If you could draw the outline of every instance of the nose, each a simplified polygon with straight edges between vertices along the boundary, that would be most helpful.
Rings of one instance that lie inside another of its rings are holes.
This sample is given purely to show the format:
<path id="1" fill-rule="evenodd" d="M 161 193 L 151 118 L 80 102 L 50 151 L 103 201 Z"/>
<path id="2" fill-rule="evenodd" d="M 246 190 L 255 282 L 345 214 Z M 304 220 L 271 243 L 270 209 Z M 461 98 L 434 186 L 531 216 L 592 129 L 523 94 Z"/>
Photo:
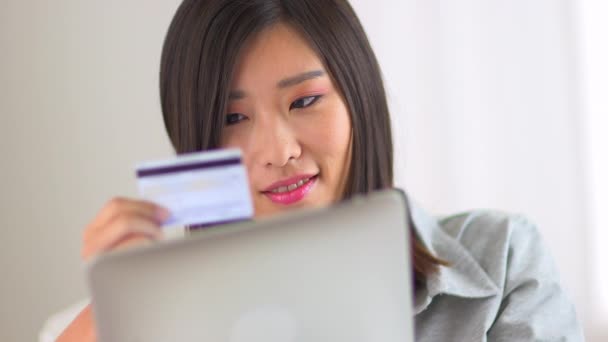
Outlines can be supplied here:
<path id="1" fill-rule="evenodd" d="M 289 123 L 287 118 L 279 115 L 275 115 L 256 121 L 255 133 L 252 140 L 250 148 L 252 149 L 254 159 L 257 164 L 266 168 L 275 167 L 284 167 L 292 160 L 296 160 L 300 157 L 302 150 L 294 130 Z"/>

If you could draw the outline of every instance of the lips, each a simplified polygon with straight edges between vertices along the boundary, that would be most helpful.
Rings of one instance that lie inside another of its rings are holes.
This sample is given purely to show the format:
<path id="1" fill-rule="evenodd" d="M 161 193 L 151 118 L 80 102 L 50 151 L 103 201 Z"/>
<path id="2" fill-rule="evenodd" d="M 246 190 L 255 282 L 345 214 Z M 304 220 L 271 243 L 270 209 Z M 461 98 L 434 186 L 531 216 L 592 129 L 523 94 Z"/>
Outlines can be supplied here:
<path id="1" fill-rule="evenodd" d="M 263 191 L 263 194 L 267 196 L 272 202 L 284 205 L 288 205 L 296 203 L 302 200 L 313 188 L 317 180 L 317 175 L 299 175 L 297 176 L 274 183 Z"/>

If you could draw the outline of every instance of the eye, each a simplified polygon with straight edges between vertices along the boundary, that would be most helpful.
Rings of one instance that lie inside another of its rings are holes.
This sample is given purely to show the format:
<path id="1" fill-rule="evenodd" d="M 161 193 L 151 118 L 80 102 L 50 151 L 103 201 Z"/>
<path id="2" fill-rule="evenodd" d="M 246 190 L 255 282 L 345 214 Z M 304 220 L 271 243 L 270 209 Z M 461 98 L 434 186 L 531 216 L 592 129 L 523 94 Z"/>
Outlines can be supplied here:
<path id="1" fill-rule="evenodd" d="M 308 107 L 315 103 L 323 96 L 319 95 L 316 95 L 318 96 L 310 96 L 301 98 L 295 101 L 291 104 L 290 109 L 299 109 Z"/>
<path id="2" fill-rule="evenodd" d="M 247 120 L 249 118 L 243 114 L 239 113 L 231 113 L 226 115 L 226 125 L 233 125 L 243 120 Z"/>

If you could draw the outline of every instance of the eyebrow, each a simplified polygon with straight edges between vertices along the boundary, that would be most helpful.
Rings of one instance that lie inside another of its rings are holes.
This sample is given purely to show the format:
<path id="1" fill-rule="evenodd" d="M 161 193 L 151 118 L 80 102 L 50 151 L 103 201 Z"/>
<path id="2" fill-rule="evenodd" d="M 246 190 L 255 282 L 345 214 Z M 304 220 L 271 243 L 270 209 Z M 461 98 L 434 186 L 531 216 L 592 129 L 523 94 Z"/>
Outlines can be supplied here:
<path id="1" fill-rule="evenodd" d="M 325 74 L 323 70 L 315 70 L 313 71 L 305 72 L 292 77 L 287 78 L 282 80 L 277 83 L 277 88 L 284 88 L 296 85 L 308 80 L 321 77 Z"/>
<path id="2" fill-rule="evenodd" d="M 277 84 L 277 88 L 285 88 L 293 86 L 309 80 L 321 77 L 325 75 L 325 72 L 322 70 L 313 70 L 280 80 Z M 229 100 L 236 100 L 243 99 L 246 95 L 245 91 L 239 90 L 232 90 L 229 95 Z"/>

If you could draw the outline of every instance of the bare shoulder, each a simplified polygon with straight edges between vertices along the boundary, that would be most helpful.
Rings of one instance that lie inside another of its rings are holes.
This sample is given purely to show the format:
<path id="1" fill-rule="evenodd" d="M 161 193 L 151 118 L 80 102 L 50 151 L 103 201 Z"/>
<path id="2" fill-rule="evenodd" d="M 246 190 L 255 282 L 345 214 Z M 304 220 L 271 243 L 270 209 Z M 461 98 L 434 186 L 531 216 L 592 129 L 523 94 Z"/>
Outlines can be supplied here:
<path id="1" fill-rule="evenodd" d="M 90 299 L 84 299 L 54 314 L 47 319 L 42 328 L 39 334 L 39 342 L 54 342 L 86 306 L 90 303 Z"/>

